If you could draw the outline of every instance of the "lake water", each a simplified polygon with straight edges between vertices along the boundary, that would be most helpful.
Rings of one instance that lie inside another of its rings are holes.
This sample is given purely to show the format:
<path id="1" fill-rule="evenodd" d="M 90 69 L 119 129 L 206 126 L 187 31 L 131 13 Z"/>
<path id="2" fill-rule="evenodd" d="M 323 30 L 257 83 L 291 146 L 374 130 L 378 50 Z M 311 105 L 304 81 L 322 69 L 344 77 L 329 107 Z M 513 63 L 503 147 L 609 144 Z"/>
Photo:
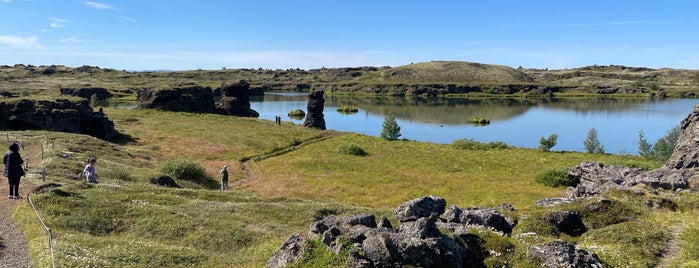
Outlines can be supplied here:
<path id="1" fill-rule="evenodd" d="M 553 151 L 584 151 L 583 143 L 591 127 L 597 130 L 599 139 L 607 153 L 637 154 L 639 131 L 643 131 L 645 138 L 652 144 L 689 115 L 699 100 L 695 99 L 679 99 L 653 100 L 638 98 L 607 98 L 591 99 L 587 98 L 545 99 L 484 99 L 442 98 L 432 99 L 405 97 L 378 97 L 326 96 L 324 113 L 327 129 L 360 133 L 379 137 L 385 117 L 390 114 L 394 115 L 401 129 L 401 138 L 412 140 L 447 144 L 459 139 L 471 139 L 482 142 L 500 141 L 519 147 L 538 148 L 540 137 L 547 137 L 552 134 L 558 134 L 558 142 Z M 297 108 L 306 111 L 308 98 L 306 93 L 267 92 L 264 96 L 251 96 L 251 108 L 260 113 L 260 118 L 273 121 L 275 116 L 281 116 L 283 120 L 302 125 L 303 121 L 289 118 L 286 113 Z M 348 115 L 336 112 L 337 107 L 345 105 L 358 107 L 360 112 Z M 480 126 L 469 124 L 468 120 L 475 116 L 491 119 L 490 125 Z"/>

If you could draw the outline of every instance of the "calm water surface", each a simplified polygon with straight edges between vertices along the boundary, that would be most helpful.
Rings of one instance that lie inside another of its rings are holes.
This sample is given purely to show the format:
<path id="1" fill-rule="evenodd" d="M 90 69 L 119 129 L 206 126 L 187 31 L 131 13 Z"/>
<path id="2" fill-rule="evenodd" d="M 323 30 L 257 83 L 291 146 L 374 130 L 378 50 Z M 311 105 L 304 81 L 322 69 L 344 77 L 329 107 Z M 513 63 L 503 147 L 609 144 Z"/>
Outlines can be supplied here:
<path id="1" fill-rule="evenodd" d="M 583 143 L 590 128 L 595 128 L 606 153 L 616 153 L 637 154 L 639 131 L 643 131 L 645 137 L 652 144 L 681 122 L 699 101 L 695 99 L 679 99 L 657 100 L 620 98 L 535 100 L 517 99 L 474 99 L 452 98 L 427 99 L 421 98 L 326 96 L 324 113 L 327 129 L 360 133 L 379 137 L 384 119 L 389 114 L 393 114 L 401 128 L 401 138 L 438 143 L 450 143 L 458 139 L 467 138 L 482 142 L 501 141 L 513 146 L 535 148 L 539 147 L 539 139 L 554 134 L 558 134 L 558 144 L 551 150 L 562 151 L 584 151 Z M 287 117 L 287 112 L 296 109 L 307 110 L 307 93 L 268 92 L 265 96 L 251 97 L 251 108 L 260 113 L 260 118 L 274 121 L 274 116 L 282 116 L 282 120 L 300 124 L 304 122 Z M 468 119 L 474 116 L 486 117 L 492 121 L 488 126 L 477 126 L 469 124 Z M 360 109 L 358 113 L 347 115 L 336 112 L 336 107 L 349 104 Z"/>

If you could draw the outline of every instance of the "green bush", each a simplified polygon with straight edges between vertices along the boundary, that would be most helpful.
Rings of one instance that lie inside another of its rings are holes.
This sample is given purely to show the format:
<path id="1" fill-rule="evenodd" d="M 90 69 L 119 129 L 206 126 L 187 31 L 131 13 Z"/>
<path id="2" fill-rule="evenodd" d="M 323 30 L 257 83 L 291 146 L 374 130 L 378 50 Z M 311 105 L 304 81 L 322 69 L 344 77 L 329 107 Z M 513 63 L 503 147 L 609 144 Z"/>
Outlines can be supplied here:
<path id="1" fill-rule="evenodd" d="M 203 166 L 193 160 L 188 158 L 178 157 L 179 158 L 169 159 L 161 162 L 157 170 L 162 174 L 168 175 L 176 180 L 190 181 L 208 188 L 213 189 L 218 188 L 218 182 L 208 177 Z"/>
<path id="2" fill-rule="evenodd" d="M 348 155 L 362 156 L 366 156 L 367 152 L 365 151 L 360 147 L 355 144 L 351 143 L 346 143 L 348 144 L 342 144 L 337 147 L 336 150 L 337 153 Z"/>
<path id="3" fill-rule="evenodd" d="M 485 143 L 479 142 L 472 139 L 459 139 L 452 142 L 452 147 L 456 149 L 469 150 L 479 150 L 502 149 L 506 149 L 510 147 L 510 146 L 503 142 L 498 141 Z"/>
<path id="4" fill-rule="evenodd" d="M 567 175 L 567 170 L 563 170 L 549 169 L 551 170 L 546 170 L 536 175 L 535 180 L 538 183 L 551 187 L 556 187 L 565 186 L 565 187 L 578 185 L 579 181 Z"/>
<path id="5" fill-rule="evenodd" d="M 557 144 L 557 134 L 552 134 L 547 138 L 541 137 L 540 140 L 540 144 L 539 149 L 543 151 L 548 151 Z"/>

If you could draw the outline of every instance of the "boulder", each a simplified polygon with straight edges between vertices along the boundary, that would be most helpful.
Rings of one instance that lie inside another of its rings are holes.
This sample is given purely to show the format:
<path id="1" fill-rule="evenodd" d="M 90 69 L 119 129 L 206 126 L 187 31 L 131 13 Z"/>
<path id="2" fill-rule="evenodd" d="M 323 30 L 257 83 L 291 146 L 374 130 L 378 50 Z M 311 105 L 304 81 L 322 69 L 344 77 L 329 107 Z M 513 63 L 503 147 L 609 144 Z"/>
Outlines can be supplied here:
<path id="1" fill-rule="evenodd" d="M 80 97 L 86 99 L 91 99 L 94 95 L 96 100 L 105 100 L 113 96 L 108 90 L 104 88 L 94 87 L 85 87 L 83 88 L 60 88 L 60 93 L 63 95 L 67 95 Z"/>
<path id="2" fill-rule="evenodd" d="M 290 237 L 267 263 L 267 267 L 279 267 L 299 260 L 304 252 L 299 253 L 307 244 L 308 239 L 320 239 L 330 252 L 337 254 L 345 249 L 349 251 L 348 259 L 351 267 L 461 267 L 482 266 L 482 261 L 488 253 L 483 250 L 484 241 L 477 236 L 468 232 L 468 226 L 460 223 L 447 223 L 439 221 L 437 216 L 443 213 L 446 202 L 442 197 L 427 196 L 404 203 L 396 210 L 401 219 L 399 230 L 392 229 L 386 217 L 382 217 L 378 227 L 374 216 L 370 214 L 359 214 L 347 217 L 332 215 L 311 223 L 307 240 L 297 235 Z M 441 232 L 450 232 L 452 235 L 446 235 Z M 347 241 L 351 242 L 348 249 Z"/>
<path id="3" fill-rule="evenodd" d="M 431 218 L 421 218 L 414 221 L 402 222 L 400 224 L 399 232 L 408 235 L 412 237 L 416 237 L 421 239 L 432 238 L 440 237 L 442 235 L 436 224 L 436 220 Z"/>
<path id="4" fill-rule="evenodd" d="M 577 211 L 553 211 L 549 216 L 549 222 L 554 226 L 554 232 L 558 234 L 563 233 L 572 236 L 578 236 L 582 234 L 587 231 L 587 229 L 582 220 L 581 214 Z"/>
<path id="5" fill-rule="evenodd" d="M 432 196 L 425 196 L 423 197 L 411 200 L 400 205 L 395 211 L 395 215 L 399 222 L 415 221 L 420 218 L 426 218 L 437 217 L 445 212 L 446 200 L 440 197 Z"/>
<path id="6" fill-rule="evenodd" d="M 180 187 L 171 177 L 167 175 L 164 175 L 151 179 L 151 183 L 162 187 L 171 188 L 180 188 Z"/>
<path id="7" fill-rule="evenodd" d="M 445 219 L 449 222 L 460 223 L 470 225 L 478 225 L 492 228 L 503 233 L 508 234 L 512 233 L 513 221 L 502 215 L 492 208 L 477 208 L 479 207 L 463 209 L 451 204 L 445 215 Z"/>
<path id="8" fill-rule="evenodd" d="M 310 128 L 314 128 L 322 130 L 326 130 L 326 126 L 323 112 L 324 110 L 324 91 L 314 91 L 308 94 L 309 98 L 307 106 L 307 113 L 303 126 Z"/>
<path id="9" fill-rule="evenodd" d="M 223 83 L 219 89 L 216 90 L 221 92 L 221 98 L 217 105 L 217 109 L 219 113 L 242 117 L 258 117 L 260 114 L 250 108 L 251 106 L 249 98 L 250 85 L 244 80 L 240 80 L 233 83 Z"/>
<path id="10" fill-rule="evenodd" d="M 205 87 L 193 84 L 187 84 L 171 87 L 173 88 L 150 88 L 138 90 L 137 94 L 138 104 L 138 108 L 157 109 L 161 110 L 203 113 L 213 113 L 216 111 L 214 103 L 214 98 L 213 93 L 210 87 Z"/>
<path id="11" fill-rule="evenodd" d="M 7 130 L 44 130 L 85 134 L 109 141 L 114 141 L 119 135 L 114 127 L 114 123 L 101 111 L 95 112 L 87 100 L 72 101 L 67 99 L 43 100 L 18 99 L 5 102 L 0 102 L 0 129 Z"/>
<path id="12" fill-rule="evenodd" d="M 305 238 L 299 235 L 292 235 L 286 239 L 279 250 L 265 263 L 266 267 L 273 268 L 277 268 L 286 266 L 288 264 L 293 263 L 297 261 L 303 256 L 304 250 Z"/>
<path id="13" fill-rule="evenodd" d="M 597 255 L 578 248 L 575 245 L 565 241 L 557 240 L 552 242 L 548 243 L 531 246 L 528 248 L 526 256 L 529 260 L 542 267 L 560 268 L 563 267 L 586 267 L 601 268 L 602 266 Z"/>

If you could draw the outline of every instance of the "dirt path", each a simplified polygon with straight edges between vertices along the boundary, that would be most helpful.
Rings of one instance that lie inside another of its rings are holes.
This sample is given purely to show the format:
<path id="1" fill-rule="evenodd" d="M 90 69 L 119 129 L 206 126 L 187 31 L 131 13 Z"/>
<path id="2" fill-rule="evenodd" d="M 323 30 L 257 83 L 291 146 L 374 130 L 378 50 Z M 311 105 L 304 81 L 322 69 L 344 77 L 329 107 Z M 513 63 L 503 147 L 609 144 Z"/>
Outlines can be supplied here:
<path id="1" fill-rule="evenodd" d="M 669 241 L 668 241 L 666 245 L 666 249 L 661 258 L 657 266 L 658 267 L 670 267 L 679 252 L 680 248 L 680 243 L 681 235 L 685 225 L 683 219 L 682 223 L 676 224 L 672 229 L 670 233 L 671 237 Z"/>
<path id="2" fill-rule="evenodd" d="M 28 192 L 28 187 L 23 178 L 19 188 L 20 192 L 24 199 L 19 200 L 12 200 L 7 197 L 9 186 L 6 178 L 2 177 L 0 184 L 0 245 L 0 267 L 29 267 L 28 256 L 28 243 L 25 237 L 17 227 L 11 217 L 12 211 L 15 205 L 19 202 L 27 202 L 24 198 Z"/>

